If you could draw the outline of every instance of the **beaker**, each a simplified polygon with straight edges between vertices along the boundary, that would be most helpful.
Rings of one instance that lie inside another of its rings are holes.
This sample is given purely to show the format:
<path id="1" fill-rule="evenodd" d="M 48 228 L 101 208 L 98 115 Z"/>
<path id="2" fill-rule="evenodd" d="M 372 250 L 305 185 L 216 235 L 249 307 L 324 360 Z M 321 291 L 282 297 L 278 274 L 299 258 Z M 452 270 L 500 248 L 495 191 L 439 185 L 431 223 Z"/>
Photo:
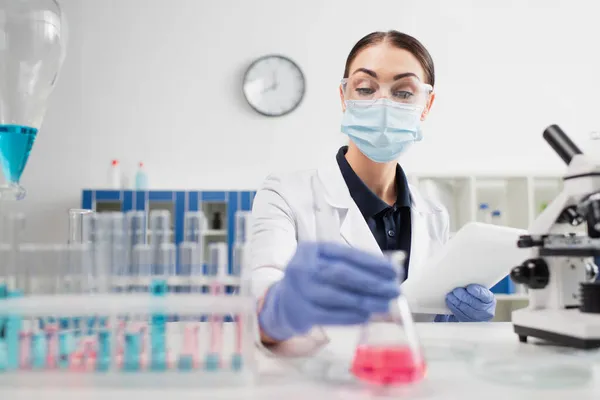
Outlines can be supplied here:
<path id="1" fill-rule="evenodd" d="M 387 386 L 406 385 L 420 381 L 424 377 L 426 366 L 423 354 L 417 335 L 415 326 L 409 306 L 405 297 L 401 295 L 390 302 L 389 312 L 384 314 L 374 314 L 362 328 L 351 369 L 355 377 L 366 383 L 379 386 Z M 385 253 L 397 269 L 401 278 L 406 255 L 400 251 Z"/>

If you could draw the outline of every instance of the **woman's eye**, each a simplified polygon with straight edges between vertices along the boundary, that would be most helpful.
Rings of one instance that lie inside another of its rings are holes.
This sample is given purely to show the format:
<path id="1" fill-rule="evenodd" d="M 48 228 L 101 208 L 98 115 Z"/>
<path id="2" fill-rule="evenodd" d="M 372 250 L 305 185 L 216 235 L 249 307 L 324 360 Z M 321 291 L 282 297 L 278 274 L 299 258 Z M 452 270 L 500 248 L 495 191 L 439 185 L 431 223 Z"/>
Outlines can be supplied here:
<path id="1" fill-rule="evenodd" d="M 372 95 L 375 91 L 374 89 L 370 88 L 356 88 L 356 92 L 361 95 Z"/>
<path id="2" fill-rule="evenodd" d="M 410 92 L 406 91 L 395 91 L 394 93 L 393 91 L 393 96 L 396 98 L 404 100 L 410 99 L 414 94 Z"/>

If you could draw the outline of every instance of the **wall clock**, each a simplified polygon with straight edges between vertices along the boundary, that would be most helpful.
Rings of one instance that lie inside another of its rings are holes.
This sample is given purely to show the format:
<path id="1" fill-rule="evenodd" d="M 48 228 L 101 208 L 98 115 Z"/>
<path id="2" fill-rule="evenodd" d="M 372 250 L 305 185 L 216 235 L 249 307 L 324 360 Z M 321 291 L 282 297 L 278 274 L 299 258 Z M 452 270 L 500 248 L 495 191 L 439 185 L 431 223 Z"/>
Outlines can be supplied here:
<path id="1" fill-rule="evenodd" d="M 299 106 L 303 99 L 305 92 L 305 77 L 299 66 L 289 58 L 279 55 L 269 55 L 257 58 L 248 68 L 244 76 L 243 89 L 246 100 L 253 109 L 262 115 L 274 117 L 289 114 Z"/>

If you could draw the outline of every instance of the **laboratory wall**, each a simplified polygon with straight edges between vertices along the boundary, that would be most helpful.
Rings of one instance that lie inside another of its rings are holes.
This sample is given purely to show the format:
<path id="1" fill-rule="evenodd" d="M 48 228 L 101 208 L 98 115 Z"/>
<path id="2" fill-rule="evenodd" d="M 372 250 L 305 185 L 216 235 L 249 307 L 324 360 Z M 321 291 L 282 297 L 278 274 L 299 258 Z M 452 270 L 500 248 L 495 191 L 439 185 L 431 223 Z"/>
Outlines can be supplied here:
<path id="1" fill-rule="evenodd" d="M 31 240 L 54 241 L 66 237 L 66 209 L 79 205 L 82 188 L 105 188 L 111 158 L 120 159 L 125 174 L 132 178 L 137 161 L 145 161 L 152 189 L 255 189 L 270 172 L 310 168 L 331 160 L 337 148 L 345 139 L 339 132 L 341 111 L 338 88 L 347 54 L 356 41 L 370 31 L 396 29 L 414 35 L 430 50 L 436 64 L 436 102 L 424 129 L 424 139 L 400 161 L 411 174 L 534 173 L 560 174 L 564 167 L 540 136 L 548 124 L 558 123 L 582 146 L 594 151 L 600 144 L 589 139 L 591 131 L 600 131 L 598 92 L 600 85 L 600 52 L 597 45 L 597 17 L 600 13 L 600 3 L 595 1 L 451 0 L 335 0 L 322 1 L 242 0 L 61 0 L 69 20 L 70 42 L 65 66 L 49 105 L 47 115 L 22 181 L 29 195 L 21 207 L 29 214 L 28 236 Z M 299 109 L 282 118 L 260 116 L 247 105 L 242 93 L 242 79 L 245 70 L 254 59 L 269 53 L 280 53 L 296 61 L 306 76 L 306 95 Z"/>

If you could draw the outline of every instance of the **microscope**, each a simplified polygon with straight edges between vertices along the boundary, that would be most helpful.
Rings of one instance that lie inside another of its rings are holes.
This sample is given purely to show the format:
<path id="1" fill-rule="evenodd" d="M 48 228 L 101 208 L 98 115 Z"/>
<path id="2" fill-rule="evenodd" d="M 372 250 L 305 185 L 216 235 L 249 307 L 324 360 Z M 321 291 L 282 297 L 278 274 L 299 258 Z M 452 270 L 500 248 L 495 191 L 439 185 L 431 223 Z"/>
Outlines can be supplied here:
<path id="1" fill-rule="evenodd" d="M 520 237 L 517 246 L 531 249 L 531 257 L 512 270 L 510 275 L 513 282 L 525 285 L 529 290 L 529 307 L 512 312 L 512 320 L 515 332 L 524 344 L 529 336 L 560 345 L 583 349 L 600 348 L 600 282 L 593 282 L 591 271 L 593 257 L 600 256 L 600 165 L 583 153 L 558 126 L 553 125 L 544 130 L 543 137 L 569 167 L 563 179 L 563 190 L 531 224 L 528 234 Z M 579 233 L 574 233 L 577 226 L 584 227 L 584 222 L 587 226 Z"/>

